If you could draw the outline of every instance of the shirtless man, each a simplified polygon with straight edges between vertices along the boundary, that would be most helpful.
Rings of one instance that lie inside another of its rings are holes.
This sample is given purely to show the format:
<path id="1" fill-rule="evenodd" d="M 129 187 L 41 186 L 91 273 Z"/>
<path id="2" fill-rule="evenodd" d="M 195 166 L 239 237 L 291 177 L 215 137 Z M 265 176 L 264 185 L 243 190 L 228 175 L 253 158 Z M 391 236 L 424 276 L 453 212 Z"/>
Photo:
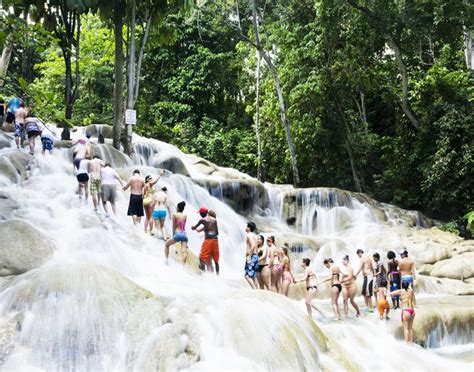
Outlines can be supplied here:
<path id="1" fill-rule="evenodd" d="M 163 186 L 160 190 L 153 195 L 154 208 L 152 216 L 155 221 L 156 234 L 157 238 L 163 238 L 166 240 L 170 237 L 166 229 L 165 223 L 167 214 L 171 216 L 168 200 L 168 195 L 166 194 L 167 188 Z"/>
<path id="2" fill-rule="evenodd" d="M 141 176 L 139 170 L 134 170 L 132 177 L 128 180 L 127 184 L 123 187 L 123 191 L 126 191 L 130 186 L 131 192 L 128 211 L 127 215 L 132 217 L 134 225 L 140 224 L 141 218 L 144 214 L 143 203 L 143 190 L 145 183 L 144 179 Z"/>
<path id="3" fill-rule="evenodd" d="M 416 284 L 415 265 L 413 260 L 412 259 L 408 257 L 408 253 L 406 249 L 404 251 L 400 253 L 401 258 L 398 262 L 398 265 L 401 276 L 401 281 L 407 281 L 412 288 L 413 290 L 413 285 L 417 285 Z"/>
<path id="4" fill-rule="evenodd" d="M 201 270 L 213 271 L 211 259 L 214 261 L 216 268 L 216 274 L 219 275 L 219 253 L 217 220 L 208 214 L 208 209 L 204 207 L 201 207 L 198 212 L 200 214 L 201 218 L 196 225 L 192 226 L 192 230 L 203 231 L 205 236 L 199 256 Z M 202 225 L 202 229 L 198 228 Z"/>
<path id="5" fill-rule="evenodd" d="M 364 297 L 364 301 L 367 308 L 369 312 L 373 312 L 372 302 L 373 286 L 373 280 L 374 270 L 373 266 L 372 261 L 369 257 L 364 256 L 364 252 L 362 249 L 358 249 L 356 253 L 360 259 L 360 265 L 359 269 L 355 275 L 355 278 L 362 270 L 363 278 L 362 294 Z"/>
<path id="6" fill-rule="evenodd" d="M 245 230 L 246 234 L 246 251 L 245 274 L 245 278 L 251 287 L 253 289 L 257 289 L 257 279 L 256 279 L 258 267 L 257 242 L 258 237 L 255 232 L 256 226 L 254 222 L 248 222 Z"/>
<path id="7" fill-rule="evenodd" d="M 88 166 L 89 179 L 90 189 L 90 193 L 92 197 L 93 203 L 94 211 L 97 212 L 97 208 L 101 198 L 100 196 L 101 190 L 101 168 L 106 165 L 100 158 L 100 157 L 95 155 L 91 161 L 89 161 Z"/>
<path id="8" fill-rule="evenodd" d="M 23 102 L 21 102 L 19 108 L 14 111 L 13 110 L 15 117 L 15 123 L 14 132 L 17 148 L 18 150 L 20 145 L 24 141 L 26 137 L 25 124 L 25 120 L 28 115 L 28 112 Z"/>

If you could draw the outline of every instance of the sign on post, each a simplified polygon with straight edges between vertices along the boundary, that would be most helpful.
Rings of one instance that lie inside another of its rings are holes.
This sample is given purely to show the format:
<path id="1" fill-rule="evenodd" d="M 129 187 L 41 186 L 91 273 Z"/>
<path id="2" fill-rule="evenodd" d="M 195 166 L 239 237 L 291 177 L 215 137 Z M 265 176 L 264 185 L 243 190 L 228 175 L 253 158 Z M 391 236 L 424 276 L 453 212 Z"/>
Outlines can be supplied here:
<path id="1" fill-rule="evenodd" d="M 127 109 L 125 112 L 125 123 L 129 125 L 135 125 L 137 121 L 136 116 L 136 110 Z"/>

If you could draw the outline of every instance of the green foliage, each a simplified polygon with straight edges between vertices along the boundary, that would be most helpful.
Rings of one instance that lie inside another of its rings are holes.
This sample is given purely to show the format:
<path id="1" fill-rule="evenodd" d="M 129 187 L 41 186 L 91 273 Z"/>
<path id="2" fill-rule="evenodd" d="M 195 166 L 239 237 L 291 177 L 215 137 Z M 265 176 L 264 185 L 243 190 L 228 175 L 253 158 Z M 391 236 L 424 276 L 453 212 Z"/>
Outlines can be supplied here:
<path id="1" fill-rule="evenodd" d="M 471 236 L 474 236 L 474 210 L 472 210 L 463 217 L 468 220 L 467 221 L 466 227 L 471 234 Z"/>
<path id="2" fill-rule="evenodd" d="M 457 228 L 457 224 L 454 222 L 450 222 L 440 226 L 439 228 L 443 231 L 449 232 L 453 234 L 458 235 L 460 234 L 459 230 Z"/>

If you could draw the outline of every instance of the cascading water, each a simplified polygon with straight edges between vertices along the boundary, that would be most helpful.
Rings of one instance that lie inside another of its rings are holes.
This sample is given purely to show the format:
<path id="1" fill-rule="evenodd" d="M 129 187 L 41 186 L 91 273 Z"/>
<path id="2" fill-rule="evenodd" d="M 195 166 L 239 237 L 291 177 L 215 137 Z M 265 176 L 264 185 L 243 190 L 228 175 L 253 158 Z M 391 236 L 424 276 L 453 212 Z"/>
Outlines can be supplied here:
<path id="1" fill-rule="evenodd" d="M 16 219 L 26 221 L 54 244 L 54 254 L 45 263 L 22 274 L 0 279 L 0 369 L 5 370 L 175 370 L 180 369 L 203 370 L 229 369 L 236 370 L 329 370 L 378 368 L 375 359 L 385 361 L 388 370 L 425 368 L 428 362 L 435 369 L 455 368 L 469 370 L 470 363 L 449 361 L 447 357 L 406 345 L 394 338 L 388 328 L 380 327 L 373 318 L 337 324 L 315 316 L 315 323 L 307 318 L 304 304 L 275 294 L 251 291 L 243 281 L 244 233 L 245 219 L 224 202 L 222 195 L 211 195 L 207 187 L 198 186 L 203 182 L 223 181 L 224 170 L 205 175 L 196 168 L 192 157 L 186 156 L 170 145 L 136 136 L 135 155 L 130 159 L 102 144 L 94 150 L 116 167 L 128 167 L 121 174 L 130 172 L 132 166 L 155 176 L 159 173 L 154 166 L 165 163 L 180 172 L 165 174 L 157 186 L 167 186 L 172 209 L 181 200 L 186 200 L 190 251 L 198 255 L 203 236 L 189 230 L 198 220 L 197 209 L 203 205 L 216 211 L 219 223 L 221 255 L 221 276 L 201 275 L 173 261 L 167 267 L 164 262 L 163 242 L 145 234 L 126 217 L 127 194 L 118 191 L 118 215 L 109 219 L 80 202 L 76 194 L 77 185 L 69 158 L 71 150 L 59 149 L 51 155 L 30 157 L 22 175 L 8 178 L 1 174 L 0 191 L 14 206 L 0 225 Z M 304 252 L 317 261 L 325 254 L 343 255 L 358 244 L 367 244 L 366 234 L 379 228 L 371 209 L 357 199 L 341 201 L 328 196 L 327 202 L 315 202 L 313 190 L 303 197 L 304 202 L 296 215 L 298 233 L 324 238 L 319 252 Z M 266 195 L 257 216 L 269 234 L 276 231 L 293 233 L 284 216 L 284 198 L 291 188 L 264 185 Z M 0 156 L 13 164 L 18 156 L 16 150 L 6 148 L 0 151 Z M 395 352 L 392 357 L 376 348 L 382 343 Z M 239 179 L 254 182 L 248 176 L 233 172 Z M 347 225 L 341 226 L 340 219 L 348 220 Z M 179 256 L 173 248 L 171 256 Z M 401 361 L 396 355 L 406 355 Z"/>

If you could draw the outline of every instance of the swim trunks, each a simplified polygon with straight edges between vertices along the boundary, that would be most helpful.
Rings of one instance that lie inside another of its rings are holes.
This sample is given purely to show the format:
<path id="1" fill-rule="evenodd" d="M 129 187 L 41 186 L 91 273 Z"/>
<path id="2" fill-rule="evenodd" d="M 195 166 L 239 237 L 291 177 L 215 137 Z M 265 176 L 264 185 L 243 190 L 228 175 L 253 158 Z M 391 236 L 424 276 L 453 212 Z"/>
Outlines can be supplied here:
<path id="1" fill-rule="evenodd" d="M 402 275 L 401 278 L 402 283 L 404 281 L 406 281 L 411 287 L 413 283 L 413 276 L 411 275 Z"/>
<path id="2" fill-rule="evenodd" d="M 187 242 L 188 240 L 188 238 L 186 232 L 176 232 L 173 237 L 173 240 L 177 242 Z"/>
<path id="3" fill-rule="evenodd" d="M 26 137 L 26 133 L 24 124 L 19 123 L 15 123 L 14 131 L 14 135 L 15 137 L 19 137 L 23 139 L 27 138 Z"/>
<path id="4" fill-rule="evenodd" d="M 373 282 L 372 278 L 369 282 L 368 277 L 369 276 L 364 276 L 362 290 L 362 295 L 367 297 L 371 297 L 373 294 Z"/>
<path id="5" fill-rule="evenodd" d="M 41 137 L 42 147 L 43 150 L 46 151 L 52 151 L 53 149 L 54 141 L 49 138 L 45 137 Z"/>
<path id="6" fill-rule="evenodd" d="M 377 304 L 378 308 L 378 313 L 379 311 L 380 316 L 383 316 L 384 312 L 390 308 L 388 303 L 386 299 L 379 299 Z"/>
<path id="7" fill-rule="evenodd" d="M 87 182 L 89 181 L 89 177 L 87 173 L 80 173 L 82 174 L 77 174 L 76 179 L 77 177 L 78 182 Z"/>
<path id="8" fill-rule="evenodd" d="M 37 122 L 27 122 L 25 125 L 25 129 L 29 138 L 33 137 L 34 136 L 40 135 L 41 133 L 37 124 L 35 123 Z"/>
<path id="9" fill-rule="evenodd" d="M 108 201 L 112 203 L 114 203 L 116 198 L 116 186 L 114 185 L 104 184 L 106 185 L 101 185 L 102 194 L 102 198 L 103 202 L 107 202 Z"/>
<path id="10" fill-rule="evenodd" d="M 205 262 L 209 262 L 211 258 L 212 258 L 214 262 L 218 262 L 219 260 L 219 247 L 218 240 L 216 239 L 205 239 L 203 242 L 201 250 L 199 256 L 200 259 Z"/>
<path id="11" fill-rule="evenodd" d="M 131 193 L 130 198 L 129 205 L 127 215 L 130 216 L 137 216 L 139 217 L 144 216 L 143 203 L 143 199 L 142 195 L 132 194 Z"/>
<path id="12" fill-rule="evenodd" d="M 246 260 L 245 267 L 245 275 L 253 279 L 254 278 L 256 277 L 258 268 L 258 255 L 254 253 L 253 253 L 251 257 Z"/>
<path id="13" fill-rule="evenodd" d="M 92 195 L 100 193 L 101 189 L 101 177 L 99 176 L 92 176 L 91 174 L 90 179 L 90 192 Z"/>
<path id="14" fill-rule="evenodd" d="M 166 210 L 154 210 L 152 215 L 154 220 L 165 219 L 166 217 Z"/>

